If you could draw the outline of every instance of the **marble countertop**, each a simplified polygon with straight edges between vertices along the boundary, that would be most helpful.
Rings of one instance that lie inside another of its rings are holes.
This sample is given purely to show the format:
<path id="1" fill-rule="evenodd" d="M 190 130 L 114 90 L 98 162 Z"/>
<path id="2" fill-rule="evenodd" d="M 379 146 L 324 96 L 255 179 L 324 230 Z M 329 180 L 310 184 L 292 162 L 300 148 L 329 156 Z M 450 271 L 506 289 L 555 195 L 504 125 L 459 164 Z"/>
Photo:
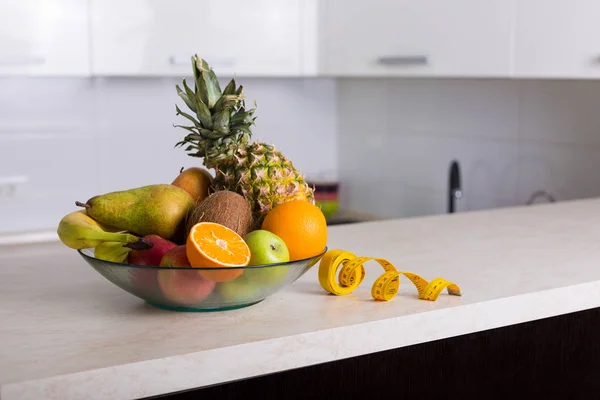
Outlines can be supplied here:
<path id="1" fill-rule="evenodd" d="M 368 263 L 366 281 L 352 294 L 338 297 L 326 294 L 317 281 L 317 265 L 291 286 L 258 304 L 244 309 L 212 313 L 179 313 L 154 308 L 110 283 L 88 266 L 76 252 L 56 243 L 0 247 L 0 399 L 131 399 L 188 389 L 350 357 L 533 320 L 600 306 L 600 199 L 567 202 L 428 217 L 368 222 L 330 227 L 329 247 L 349 250 L 358 255 L 386 257 L 401 270 L 412 271 L 429 280 L 439 276 L 459 284 L 463 297 L 450 296 L 444 291 L 436 302 L 418 300 L 414 286 L 402 276 L 399 294 L 389 302 L 375 302 L 370 295 L 370 285 L 382 271 L 376 263 Z"/>

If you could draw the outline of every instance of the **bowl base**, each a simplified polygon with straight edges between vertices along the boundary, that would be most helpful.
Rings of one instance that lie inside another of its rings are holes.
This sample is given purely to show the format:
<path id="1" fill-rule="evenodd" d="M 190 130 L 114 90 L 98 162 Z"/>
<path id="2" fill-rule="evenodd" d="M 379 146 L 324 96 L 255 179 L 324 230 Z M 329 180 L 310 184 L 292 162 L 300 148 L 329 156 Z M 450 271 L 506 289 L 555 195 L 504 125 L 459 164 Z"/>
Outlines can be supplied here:
<path id="1" fill-rule="evenodd" d="M 238 309 L 248 307 L 260 303 L 265 299 L 261 299 L 261 300 L 254 302 L 242 304 L 234 306 L 226 307 L 204 308 L 179 307 L 175 307 L 163 305 L 158 304 L 146 301 L 148 304 L 155 307 L 171 311 L 188 312 L 211 312 L 226 311 Z"/>

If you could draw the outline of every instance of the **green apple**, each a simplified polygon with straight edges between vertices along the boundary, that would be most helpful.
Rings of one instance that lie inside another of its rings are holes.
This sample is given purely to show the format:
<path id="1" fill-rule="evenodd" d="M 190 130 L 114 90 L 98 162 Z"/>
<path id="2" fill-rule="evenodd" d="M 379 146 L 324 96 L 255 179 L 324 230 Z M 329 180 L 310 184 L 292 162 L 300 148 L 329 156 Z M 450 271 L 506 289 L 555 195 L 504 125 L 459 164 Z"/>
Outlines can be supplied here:
<path id="1" fill-rule="evenodd" d="M 255 265 L 281 263 L 289 261 L 289 251 L 283 239 L 271 232 L 266 230 L 259 229 L 248 233 L 244 238 L 244 240 L 250 248 L 251 254 L 249 265 Z"/>
<path id="2" fill-rule="evenodd" d="M 249 265 L 260 265 L 281 263 L 288 262 L 290 258 L 288 249 L 284 241 L 280 237 L 269 231 L 259 229 L 249 233 L 243 238 L 251 250 L 251 257 Z M 263 267 L 254 269 L 250 268 L 245 270 L 244 275 L 250 282 L 262 285 L 272 286 L 278 284 L 284 279 L 288 271 L 288 266 L 277 266 L 275 267 Z"/>
<path id="3" fill-rule="evenodd" d="M 241 303 L 253 301 L 260 295 L 261 289 L 261 285 L 250 281 L 246 278 L 245 273 L 234 280 L 217 283 L 217 290 L 223 301 L 230 302 L 241 302 Z"/>

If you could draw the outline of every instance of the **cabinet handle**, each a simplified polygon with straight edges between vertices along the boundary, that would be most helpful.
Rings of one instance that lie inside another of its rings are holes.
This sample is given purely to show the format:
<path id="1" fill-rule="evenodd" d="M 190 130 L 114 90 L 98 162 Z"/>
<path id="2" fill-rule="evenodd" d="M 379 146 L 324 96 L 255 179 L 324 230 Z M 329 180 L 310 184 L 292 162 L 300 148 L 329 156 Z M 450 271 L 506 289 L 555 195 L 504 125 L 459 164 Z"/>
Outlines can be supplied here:
<path id="1" fill-rule="evenodd" d="M 32 56 L 24 56 L 22 57 L 0 57 L 0 66 L 17 66 L 38 65 L 43 65 L 46 61 L 44 57 Z"/>
<path id="2" fill-rule="evenodd" d="M 428 60 L 427 56 L 421 55 L 409 55 L 405 56 L 383 56 L 378 58 L 378 63 L 382 65 L 424 65 L 428 64 Z"/>
<path id="3" fill-rule="evenodd" d="M 211 67 L 232 67 L 236 65 L 236 61 L 233 59 L 220 59 L 209 59 Z M 184 66 L 182 65 L 188 66 L 191 62 L 191 57 L 183 57 L 171 56 L 168 60 L 170 65 L 175 66 Z"/>

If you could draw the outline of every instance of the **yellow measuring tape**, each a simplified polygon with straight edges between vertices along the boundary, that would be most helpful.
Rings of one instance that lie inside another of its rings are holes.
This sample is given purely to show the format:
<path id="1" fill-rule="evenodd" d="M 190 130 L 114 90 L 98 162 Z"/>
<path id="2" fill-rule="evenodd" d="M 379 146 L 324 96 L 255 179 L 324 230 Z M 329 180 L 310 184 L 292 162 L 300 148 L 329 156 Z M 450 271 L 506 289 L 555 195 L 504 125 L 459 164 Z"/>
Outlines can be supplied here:
<path id="1" fill-rule="evenodd" d="M 395 297 L 399 289 L 401 275 L 407 276 L 417 289 L 419 299 L 435 301 L 444 289 L 451 295 L 461 296 L 460 288 L 455 284 L 440 278 L 435 278 L 429 283 L 419 275 L 409 272 L 398 271 L 394 265 L 386 259 L 367 257 L 358 257 L 353 253 L 342 250 L 330 250 L 323 257 L 319 266 L 319 282 L 326 291 L 336 295 L 346 295 L 355 290 L 364 280 L 366 273 L 364 264 L 369 261 L 375 261 L 381 265 L 385 271 L 383 275 L 379 276 L 373 284 L 371 292 L 373 298 L 377 300 L 388 301 Z M 340 266 L 339 283 L 336 274 Z"/>

